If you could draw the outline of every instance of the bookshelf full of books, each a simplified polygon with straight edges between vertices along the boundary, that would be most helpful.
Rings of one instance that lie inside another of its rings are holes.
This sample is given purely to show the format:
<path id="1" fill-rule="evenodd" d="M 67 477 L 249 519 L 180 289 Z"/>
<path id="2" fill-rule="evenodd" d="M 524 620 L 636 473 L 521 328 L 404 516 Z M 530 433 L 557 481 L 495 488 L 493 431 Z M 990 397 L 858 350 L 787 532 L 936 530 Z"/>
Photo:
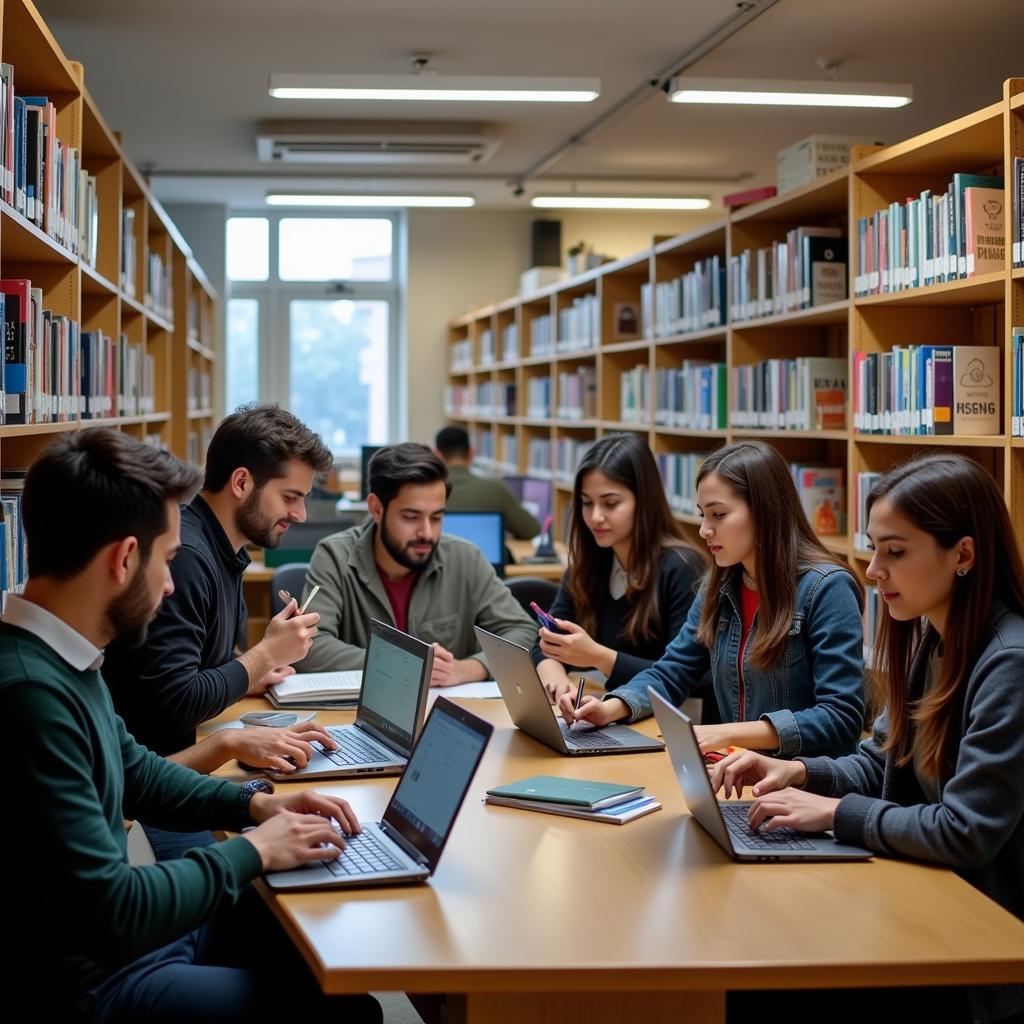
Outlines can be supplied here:
<path id="1" fill-rule="evenodd" d="M 24 557 L 20 526 L 20 491 L 26 467 L 57 434 L 97 424 L 114 426 L 143 441 L 168 447 L 181 456 L 200 456 L 176 436 L 178 423 L 186 419 L 187 393 L 172 373 L 177 352 L 186 348 L 186 317 L 177 310 L 178 290 L 200 282 L 206 299 L 204 344 L 207 380 L 212 380 L 216 359 L 216 297 L 177 230 L 127 157 L 86 88 L 84 68 L 66 58 L 30 0 L 4 0 L 0 22 L 4 62 L 0 66 L 0 324 L 4 340 L 0 373 L 0 583 L 7 592 L 23 581 Z M 189 268 L 181 285 L 171 270 L 178 258 Z"/>
<path id="2" fill-rule="evenodd" d="M 496 445 L 514 454 L 502 471 L 540 472 L 555 477 L 556 531 L 563 525 L 574 459 L 586 443 L 617 430 L 637 432 L 651 443 L 676 517 L 695 528 L 699 522 L 692 487 L 704 457 L 718 446 L 743 438 L 761 438 L 776 446 L 791 466 L 811 521 L 825 544 L 865 573 L 868 557 L 861 505 L 871 478 L 916 453 L 949 448 L 980 461 L 999 481 L 1024 541 L 1024 79 L 1010 79 L 990 106 L 893 146 L 856 148 L 851 164 L 791 191 L 755 202 L 684 236 L 654 239 L 648 250 L 460 318 L 450 327 L 453 341 L 469 342 L 466 369 L 450 377 L 452 397 L 476 376 L 498 377 L 517 388 L 519 416 L 478 415 L 469 402 L 447 401 L 450 420 L 495 429 Z M 575 352 L 558 349 L 569 323 L 598 325 Z M 501 362 L 485 365 L 472 345 L 483 336 L 492 340 Z"/>

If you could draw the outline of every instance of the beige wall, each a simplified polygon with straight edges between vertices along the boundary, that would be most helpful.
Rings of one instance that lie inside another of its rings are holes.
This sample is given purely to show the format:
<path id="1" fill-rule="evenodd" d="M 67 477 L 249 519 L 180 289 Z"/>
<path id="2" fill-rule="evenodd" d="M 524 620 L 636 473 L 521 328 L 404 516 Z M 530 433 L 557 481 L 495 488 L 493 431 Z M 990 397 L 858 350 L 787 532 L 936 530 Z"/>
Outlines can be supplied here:
<path id="1" fill-rule="evenodd" d="M 530 266 L 530 222 L 539 217 L 562 220 L 562 252 L 583 239 L 594 250 L 619 259 L 648 247 L 654 235 L 674 235 L 694 230 L 722 215 L 655 214 L 591 211 L 525 211 L 521 212 L 414 210 L 408 212 L 408 250 L 405 261 L 407 284 L 404 318 L 408 344 L 405 364 L 400 375 L 400 404 L 406 418 L 400 421 L 400 432 L 405 438 L 429 443 L 443 419 L 443 390 L 446 380 L 447 324 L 469 310 L 516 295 L 520 273 Z"/>

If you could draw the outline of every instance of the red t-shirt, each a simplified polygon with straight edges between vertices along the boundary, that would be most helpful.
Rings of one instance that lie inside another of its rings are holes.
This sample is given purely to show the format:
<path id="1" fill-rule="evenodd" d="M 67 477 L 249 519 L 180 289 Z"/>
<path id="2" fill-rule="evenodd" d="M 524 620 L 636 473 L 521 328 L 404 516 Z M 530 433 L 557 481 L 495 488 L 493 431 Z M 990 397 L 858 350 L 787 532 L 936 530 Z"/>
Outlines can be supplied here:
<path id="1" fill-rule="evenodd" d="M 741 595 L 742 632 L 738 660 L 739 692 L 739 710 L 740 718 L 742 721 L 745 713 L 745 694 L 743 668 L 745 650 L 752 628 L 755 615 L 759 607 L 759 592 L 751 589 L 741 583 L 740 589 Z"/>
<path id="2" fill-rule="evenodd" d="M 392 608 L 396 627 L 403 632 L 408 632 L 408 612 L 412 592 L 420 574 L 412 571 L 400 580 L 390 580 L 384 574 L 379 572 L 380 578 L 387 594 Z"/>

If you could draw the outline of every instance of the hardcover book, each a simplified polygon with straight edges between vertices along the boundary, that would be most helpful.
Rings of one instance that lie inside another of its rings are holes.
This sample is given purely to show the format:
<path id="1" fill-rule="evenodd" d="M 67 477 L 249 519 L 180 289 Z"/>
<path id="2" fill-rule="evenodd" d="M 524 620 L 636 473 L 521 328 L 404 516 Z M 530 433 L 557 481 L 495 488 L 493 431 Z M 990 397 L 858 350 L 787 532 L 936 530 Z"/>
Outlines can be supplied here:
<path id="1" fill-rule="evenodd" d="M 1001 406 L 1000 399 L 999 348 L 995 346 L 955 346 L 953 350 L 953 380 L 954 390 L 953 433 L 958 435 L 983 436 L 999 434 Z"/>

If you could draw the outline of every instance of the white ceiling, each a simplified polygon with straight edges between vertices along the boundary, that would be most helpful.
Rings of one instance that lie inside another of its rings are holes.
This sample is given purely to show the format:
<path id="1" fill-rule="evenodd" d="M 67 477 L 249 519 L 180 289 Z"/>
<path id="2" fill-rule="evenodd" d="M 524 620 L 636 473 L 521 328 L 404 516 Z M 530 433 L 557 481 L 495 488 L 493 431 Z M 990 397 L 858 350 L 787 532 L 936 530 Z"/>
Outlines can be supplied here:
<path id="1" fill-rule="evenodd" d="M 482 207 L 525 208 L 527 196 L 515 199 L 508 184 L 647 80 L 668 68 L 740 6 L 733 0 L 387 0 L 173 0 L 35 0 L 68 57 L 84 62 L 88 86 L 112 127 L 123 132 L 127 150 L 166 201 L 224 201 L 244 207 L 259 203 L 269 188 L 333 186 L 344 176 L 349 187 L 373 189 L 399 183 L 359 169 L 327 179 L 300 172 L 272 179 L 255 157 L 256 123 L 264 118 L 482 121 L 501 137 L 501 148 L 486 165 L 462 177 L 423 167 L 400 178 L 429 178 L 438 190 L 474 190 Z M 841 78 L 853 81 L 908 81 L 917 97 L 909 107 L 895 111 L 833 111 L 729 107 L 679 107 L 655 90 L 549 167 L 532 189 L 601 180 L 640 190 L 654 180 L 695 179 L 692 191 L 713 196 L 742 187 L 773 182 L 776 150 L 813 132 L 853 134 L 894 142 L 999 99 L 1004 78 L 1024 74 L 1021 0 L 780 0 L 687 70 L 702 77 L 818 78 L 817 57 L 842 58 Z M 431 53 L 436 70 L 443 73 L 600 76 L 602 95 L 596 103 L 564 105 L 335 103 L 273 100 L 266 91 L 270 72 L 404 73 L 417 52 Z"/>

